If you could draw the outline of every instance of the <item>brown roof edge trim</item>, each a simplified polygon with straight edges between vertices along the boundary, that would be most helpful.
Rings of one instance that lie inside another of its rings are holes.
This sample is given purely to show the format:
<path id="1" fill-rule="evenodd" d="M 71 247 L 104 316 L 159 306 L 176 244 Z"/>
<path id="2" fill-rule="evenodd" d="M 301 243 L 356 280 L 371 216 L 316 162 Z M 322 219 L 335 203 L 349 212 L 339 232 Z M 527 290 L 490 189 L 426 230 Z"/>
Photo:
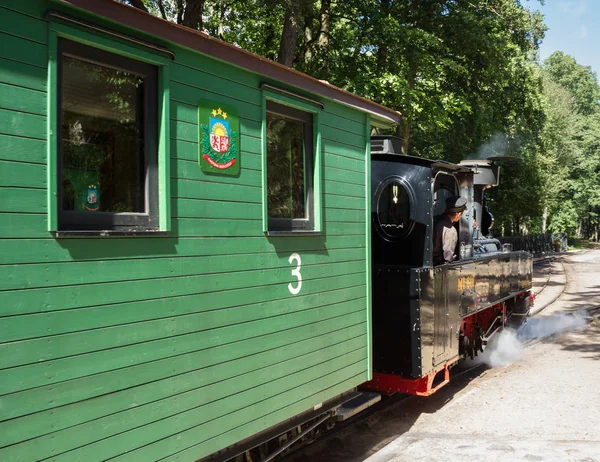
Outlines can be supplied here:
<path id="1" fill-rule="evenodd" d="M 230 63 L 303 90 L 320 95 L 326 98 L 368 113 L 374 117 L 389 124 L 399 124 L 401 116 L 399 112 L 386 107 L 321 81 L 302 73 L 212 37 L 202 32 L 172 23 L 130 6 L 111 0 L 59 0 L 63 4 L 72 6 L 103 17 L 110 20 L 200 52 L 216 59 Z"/>
<path id="2" fill-rule="evenodd" d="M 135 39 L 126 35 L 101 27 L 91 24 L 87 22 L 75 19 L 53 10 L 47 10 L 44 15 L 44 19 L 53 18 L 89 29 L 100 32 L 107 35 L 118 38 L 122 40 L 142 46 L 163 54 L 170 58 L 171 60 L 175 60 L 176 57 L 174 53 L 166 49 L 141 40 Z"/>

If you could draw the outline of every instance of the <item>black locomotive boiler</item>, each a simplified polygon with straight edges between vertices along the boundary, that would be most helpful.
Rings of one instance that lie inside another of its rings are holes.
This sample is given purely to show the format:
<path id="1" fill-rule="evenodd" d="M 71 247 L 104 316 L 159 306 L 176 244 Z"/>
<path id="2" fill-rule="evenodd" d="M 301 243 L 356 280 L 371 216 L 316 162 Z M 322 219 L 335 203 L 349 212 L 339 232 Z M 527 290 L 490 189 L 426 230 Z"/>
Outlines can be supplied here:
<path id="1" fill-rule="evenodd" d="M 376 136 L 371 141 L 372 288 L 373 379 L 365 384 L 366 388 L 389 394 L 397 392 L 428 396 L 448 382 L 450 368 L 462 358 L 475 355 L 483 349 L 489 337 L 508 323 L 522 319 L 533 302 L 532 285 L 532 254 L 502 247 L 498 241 L 483 235 L 475 223 L 489 218 L 483 204 L 484 190 L 497 185 L 500 171 L 497 158 L 475 161 L 467 160 L 457 164 L 414 157 L 399 154 L 397 138 Z M 458 224 L 457 261 L 435 266 L 432 259 L 434 225 L 445 210 L 446 198 L 458 195 L 467 199 L 467 209 Z"/>

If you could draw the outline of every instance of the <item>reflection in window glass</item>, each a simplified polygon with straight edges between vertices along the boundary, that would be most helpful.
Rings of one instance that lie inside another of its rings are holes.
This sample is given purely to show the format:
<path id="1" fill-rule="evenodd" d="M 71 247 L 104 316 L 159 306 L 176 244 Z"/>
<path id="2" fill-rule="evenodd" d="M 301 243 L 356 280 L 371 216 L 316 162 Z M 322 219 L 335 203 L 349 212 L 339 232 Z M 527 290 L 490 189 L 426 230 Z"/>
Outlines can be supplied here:
<path id="1" fill-rule="evenodd" d="M 141 213 L 145 211 L 145 183 L 143 78 L 130 72 L 114 69 L 63 54 L 62 59 L 61 102 L 62 112 L 62 179 L 63 195 L 62 208 L 66 211 L 119 212 Z"/>
<path id="2" fill-rule="evenodd" d="M 410 232 L 410 198 L 404 186 L 398 182 L 390 182 L 380 193 L 377 206 L 377 215 L 380 227 L 384 234 L 392 238 L 397 238 L 402 237 Z"/>
<path id="3" fill-rule="evenodd" d="M 278 114 L 267 113 L 267 178 L 268 214 L 269 218 L 283 218 L 290 219 L 307 218 L 305 170 L 305 123 L 301 121 L 282 116 Z"/>

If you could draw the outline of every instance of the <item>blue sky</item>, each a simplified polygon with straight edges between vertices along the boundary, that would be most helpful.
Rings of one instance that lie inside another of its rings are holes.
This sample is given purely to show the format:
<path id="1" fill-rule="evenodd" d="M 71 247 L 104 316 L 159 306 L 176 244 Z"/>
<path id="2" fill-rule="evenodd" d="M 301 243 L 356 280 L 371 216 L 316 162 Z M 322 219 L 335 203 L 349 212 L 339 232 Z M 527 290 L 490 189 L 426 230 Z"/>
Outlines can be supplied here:
<path id="1" fill-rule="evenodd" d="M 533 10 L 539 10 L 544 16 L 544 21 L 549 29 L 540 48 L 540 59 L 544 60 L 555 51 L 562 51 L 574 57 L 579 64 L 590 66 L 600 77 L 600 0 L 545 0 L 545 5 L 541 6 L 538 0 L 530 0 L 522 4 Z"/>

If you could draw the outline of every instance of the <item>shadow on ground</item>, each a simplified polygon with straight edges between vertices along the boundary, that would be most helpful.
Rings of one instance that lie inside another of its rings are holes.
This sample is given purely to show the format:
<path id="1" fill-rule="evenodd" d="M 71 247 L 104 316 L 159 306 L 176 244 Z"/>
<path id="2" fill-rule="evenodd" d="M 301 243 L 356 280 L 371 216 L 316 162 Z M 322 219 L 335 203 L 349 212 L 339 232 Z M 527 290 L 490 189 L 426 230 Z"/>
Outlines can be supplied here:
<path id="1" fill-rule="evenodd" d="M 310 445 L 290 454 L 280 461 L 285 462 L 361 462 L 397 438 L 410 430 L 417 419 L 423 414 L 433 414 L 451 401 L 456 394 L 468 386 L 471 381 L 486 374 L 486 366 L 482 365 L 476 368 L 464 371 L 458 366 L 452 370 L 454 376 L 450 383 L 430 397 L 421 397 L 402 395 L 396 395 L 384 399 L 370 410 L 366 416 L 360 414 L 342 425 L 335 431 Z"/>
<path id="2" fill-rule="evenodd" d="M 600 360 L 600 321 L 595 319 L 586 329 L 581 331 L 571 332 L 566 335 L 551 338 L 543 340 L 546 343 L 552 343 L 560 345 L 563 350 L 572 351 L 583 353 L 584 357 L 595 360 Z"/>

